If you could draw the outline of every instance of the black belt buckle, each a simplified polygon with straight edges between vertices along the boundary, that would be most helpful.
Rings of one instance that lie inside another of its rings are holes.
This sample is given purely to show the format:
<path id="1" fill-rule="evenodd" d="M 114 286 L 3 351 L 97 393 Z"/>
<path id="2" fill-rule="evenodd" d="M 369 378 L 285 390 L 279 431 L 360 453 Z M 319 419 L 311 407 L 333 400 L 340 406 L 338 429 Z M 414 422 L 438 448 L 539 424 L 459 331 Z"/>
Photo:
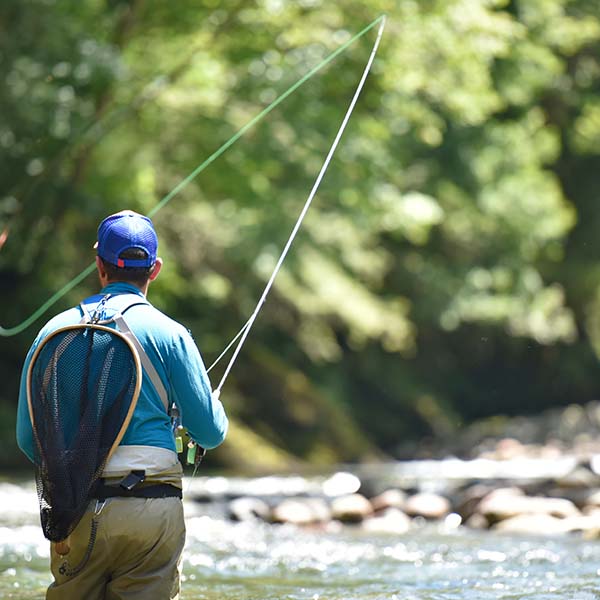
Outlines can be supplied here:
<path id="1" fill-rule="evenodd" d="M 134 470 L 125 477 L 119 483 L 120 487 L 127 491 L 131 491 L 139 485 L 145 480 L 145 470 Z"/>

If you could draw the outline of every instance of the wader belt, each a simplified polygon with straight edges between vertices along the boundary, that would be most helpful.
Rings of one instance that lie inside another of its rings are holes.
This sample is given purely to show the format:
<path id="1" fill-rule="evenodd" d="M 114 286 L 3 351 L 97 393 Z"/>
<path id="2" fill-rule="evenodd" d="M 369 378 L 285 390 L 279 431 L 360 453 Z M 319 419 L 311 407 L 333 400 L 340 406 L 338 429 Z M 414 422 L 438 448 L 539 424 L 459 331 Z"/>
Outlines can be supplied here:
<path id="1" fill-rule="evenodd" d="M 171 497 L 182 498 L 182 489 L 169 484 L 160 484 L 150 485 L 129 490 L 119 486 L 111 486 L 104 484 L 99 484 L 91 497 L 102 501 L 108 498 L 121 497 L 146 498 L 166 498 Z"/>

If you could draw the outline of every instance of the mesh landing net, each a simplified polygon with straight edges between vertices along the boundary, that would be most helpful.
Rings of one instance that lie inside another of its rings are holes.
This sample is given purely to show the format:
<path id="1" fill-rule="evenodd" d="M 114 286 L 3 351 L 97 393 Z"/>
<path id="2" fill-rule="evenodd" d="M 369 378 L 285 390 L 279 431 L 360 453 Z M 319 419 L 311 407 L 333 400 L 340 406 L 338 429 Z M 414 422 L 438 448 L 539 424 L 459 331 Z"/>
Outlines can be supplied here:
<path id="1" fill-rule="evenodd" d="M 44 340 L 34 355 L 28 374 L 28 401 L 34 436 L 36 477 L 42 527 L 45 535 L 49 540 L 57 542 L 66 539 L 84 514 L 95 485 L 112 451 L 119 443 L 129 422 L 139 394 L 141 375 L 139 358 L 127 339 L 114 329 L 96 325 L 78 325 L 58 330 Z"/>

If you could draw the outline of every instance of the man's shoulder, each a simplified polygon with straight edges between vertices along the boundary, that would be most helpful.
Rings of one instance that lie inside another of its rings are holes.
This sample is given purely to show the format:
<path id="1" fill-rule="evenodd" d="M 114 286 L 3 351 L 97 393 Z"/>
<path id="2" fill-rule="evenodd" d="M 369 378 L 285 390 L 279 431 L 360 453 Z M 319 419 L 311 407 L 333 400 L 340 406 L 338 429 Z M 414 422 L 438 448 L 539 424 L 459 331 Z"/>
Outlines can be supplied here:
<path id="1" fill-rule="evenodd" d="M 145 303 L 134 306 L 124 314 L 126 321 L 134 327 L 136 326 L 146 330 L 150 333 L 154 333 L 169 337 L 189 336 L 190 334 L 186 327 L 150 303 Z"/>
<path id="2" fill-rule="evenodd" d="M 65 327 L 79 323 L 81 319 L 81 310 L 77 307 L 73 307 L 62 312 L 56 315 L 47 322 L 40 331 L 37 338 L 42 338 L 47 336 L 57 330 Z"/>

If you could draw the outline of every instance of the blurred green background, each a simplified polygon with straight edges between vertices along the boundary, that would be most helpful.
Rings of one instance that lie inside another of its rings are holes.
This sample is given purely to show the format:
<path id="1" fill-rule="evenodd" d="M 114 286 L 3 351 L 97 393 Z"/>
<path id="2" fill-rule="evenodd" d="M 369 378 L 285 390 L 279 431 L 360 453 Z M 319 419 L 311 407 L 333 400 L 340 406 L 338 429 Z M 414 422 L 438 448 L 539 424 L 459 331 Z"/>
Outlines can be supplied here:
<path id="1" fill-rule="evenodd" d="M 600 203 L 600 19 L 597 0 L 344 0 L 177 0 L 2 0 L 0 6 L 0 325 L 16 326 L 94 259 L 92 246 L 100 219 L 124 207 L 147 213 L 185 176 L 296 80 L 380 14 L 387 13 L 388 22 L 376 61 L 342 142 L 276 284 L 222 393 L 232 422 L 229 440 L 209 458 L 214 466 L 278 468 L 301 463 L 319 464 L 401 456 L 407 442 L 455 436 L 465 424 L 490 415 L 535 414 L 547 408 L 598 399 L 600 384 Z M 208 365 L 214 360 L 251 314 L 337 131 L 375 39 L 373 29 L 272 112 L 154 216 L 166 267 L 150 292 L 151 302 L 190 328 Z M 19 370 L 28 347 L 43 321 L 98 289 L 94 274 L 59 301 L 40 321 L 18 336 L 0 339 L 0 467 L 24 466 L 13 439 Z"/>

